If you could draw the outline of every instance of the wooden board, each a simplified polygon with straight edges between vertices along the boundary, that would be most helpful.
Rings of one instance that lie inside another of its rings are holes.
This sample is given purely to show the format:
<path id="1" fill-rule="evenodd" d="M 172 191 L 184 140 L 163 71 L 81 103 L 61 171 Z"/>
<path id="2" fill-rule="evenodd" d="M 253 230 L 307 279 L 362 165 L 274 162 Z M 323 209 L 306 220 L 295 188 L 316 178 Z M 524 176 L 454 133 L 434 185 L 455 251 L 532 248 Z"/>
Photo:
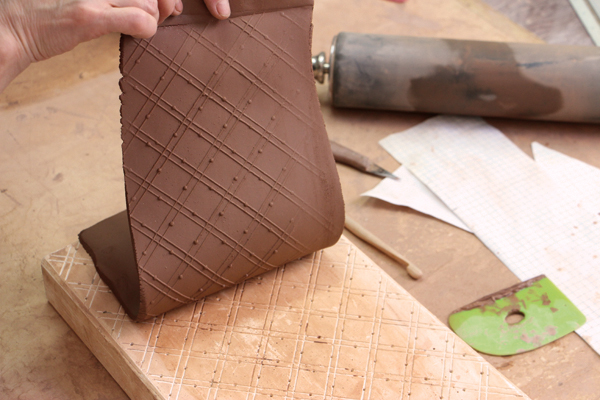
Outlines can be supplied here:
<path id="1" fill-rule="evenodd" d="M 132 399 L 312 399 L 505 399 L 528 399 L 525 395 L 460 339 L 345 238 L 334 246 L 146 322 L 134 323 L 127 316 L 108 288 L 99 278 L 87 253 L 77 242 L 47 256 L 42 264 L 46 293 L 51 303 Z"/>

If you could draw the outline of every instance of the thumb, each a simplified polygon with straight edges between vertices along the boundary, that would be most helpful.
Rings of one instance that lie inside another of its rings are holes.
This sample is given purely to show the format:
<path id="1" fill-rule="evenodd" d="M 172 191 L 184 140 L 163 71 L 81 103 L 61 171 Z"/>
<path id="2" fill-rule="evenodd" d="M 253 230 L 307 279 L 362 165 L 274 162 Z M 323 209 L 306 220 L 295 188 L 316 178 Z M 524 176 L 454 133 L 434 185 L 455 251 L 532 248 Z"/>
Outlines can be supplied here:
<path id="1" fill-rule="evenodd" d="M 230 5 L 228 0 L 204 0 L 207 7 L 213 16 L 219 19 L 225 19 L 229 17 L 231 13 Z"/>

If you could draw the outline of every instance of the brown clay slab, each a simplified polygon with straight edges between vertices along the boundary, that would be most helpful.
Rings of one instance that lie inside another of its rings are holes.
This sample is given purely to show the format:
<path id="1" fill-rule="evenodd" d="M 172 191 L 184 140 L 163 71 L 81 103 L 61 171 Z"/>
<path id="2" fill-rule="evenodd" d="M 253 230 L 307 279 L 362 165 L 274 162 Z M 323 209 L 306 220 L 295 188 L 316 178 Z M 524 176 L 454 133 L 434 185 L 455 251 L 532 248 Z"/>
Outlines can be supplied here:
<path id="1" fill-rule="evenodd" d="M 160 27 L 153 38 L 144 41 L 123 35 L 121 40 L 122 146 L 128 214 L 103 222 L 81 233 L 81 240 L 92 255 L 101 274 L 133 319 L 140 320 L 150 318 L 238 283 L 335 243 L 343 230 L 344 209 L 340 185 L 320 110 L 312 75 L 310 38 L 312 13 L 312 1 L 284 1 L 232 2 L 233 17 L 223 22 L 208 16 L 206 9 L 189 7 L 186 16 L 205 15 L 194 22 Z M 127 250 L 122 239 L 130 229 L 133 249 Z M 119 253 L 121 261 L 117 264 L 111 251 Z"/>

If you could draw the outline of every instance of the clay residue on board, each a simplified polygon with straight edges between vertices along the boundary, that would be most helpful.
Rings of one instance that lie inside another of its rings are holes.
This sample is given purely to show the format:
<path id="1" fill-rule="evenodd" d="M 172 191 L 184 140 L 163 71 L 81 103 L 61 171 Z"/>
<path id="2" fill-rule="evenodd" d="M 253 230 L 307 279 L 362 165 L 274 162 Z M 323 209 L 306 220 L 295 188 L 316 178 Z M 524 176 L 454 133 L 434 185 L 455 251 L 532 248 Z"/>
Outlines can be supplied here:
<path id="1" fill-rule="evenodd" d="M 321 114 L 311 70 L 311 34 L 312 1 L 233 0 L 231 18 L 222 22 L 210 17 L 207 21 L 160 27 L 153 38 L 146 40 L 123 37 L 121 42 L 122 140 L 128 223 L 136 275 L 119 271 L 124 265 L 110 264 L 102 274 L 119 300 L 128 304 L 125 308 L 132 319 L 143 320 L 197 300 L 335 243 L 343 231 L 344 209 L 340 185 Z M 260 12 L 236 17 L 236 7 L 266 5 L 279 7 L 278 11 Z M 109 277 L 122 275 L 127 286 Z"/>
<path id="2" fill-rule="evenodd" d="M 423 77 L 412 79 L 409 91 L 409 101 L 414 108 L 421 111 L 454 114 L 527 118 L 534 118 L 555 113 L 563 107 L 563 99 L 560 90 L 533 81 L 523 74 L 511 48 L 508 44 L 487 42 L 444 40 L 448 47 L 458 59 L 450 64 L 436 66 L 433 73 Z"/>

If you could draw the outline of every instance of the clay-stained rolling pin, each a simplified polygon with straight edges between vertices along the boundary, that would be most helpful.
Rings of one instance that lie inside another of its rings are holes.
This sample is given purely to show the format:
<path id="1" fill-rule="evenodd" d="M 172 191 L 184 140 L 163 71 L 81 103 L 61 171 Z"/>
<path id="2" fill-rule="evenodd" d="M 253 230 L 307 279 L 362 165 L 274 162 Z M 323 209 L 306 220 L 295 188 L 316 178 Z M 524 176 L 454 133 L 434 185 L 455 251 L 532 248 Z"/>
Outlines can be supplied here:
<path id="1" fill-rule="evenodd" d="M 343 32 L 334 37 L 328 62 L 324 53 L 313 57 L 314 78 L 323 83 L 328 73 L 332 106 L 390 110 L 561 121 L 600 123 L 600 108 L 597 103 L 600 96 L 600 48 L 595 46 L 573 46 L 520 43 L 509 43 L 384 35 L 377 35 Z"/>
<path id="2" fill-rule="evenodd" d="M 395 250 L 355 221 L 347 215 L 345 217 L 345 227 L 355 235 L 390 257 L 399 263 L 406 269 L 408 274 L 414 279 L 420 279 L 423 275 L 422 271 L 416 266 Z"/>

